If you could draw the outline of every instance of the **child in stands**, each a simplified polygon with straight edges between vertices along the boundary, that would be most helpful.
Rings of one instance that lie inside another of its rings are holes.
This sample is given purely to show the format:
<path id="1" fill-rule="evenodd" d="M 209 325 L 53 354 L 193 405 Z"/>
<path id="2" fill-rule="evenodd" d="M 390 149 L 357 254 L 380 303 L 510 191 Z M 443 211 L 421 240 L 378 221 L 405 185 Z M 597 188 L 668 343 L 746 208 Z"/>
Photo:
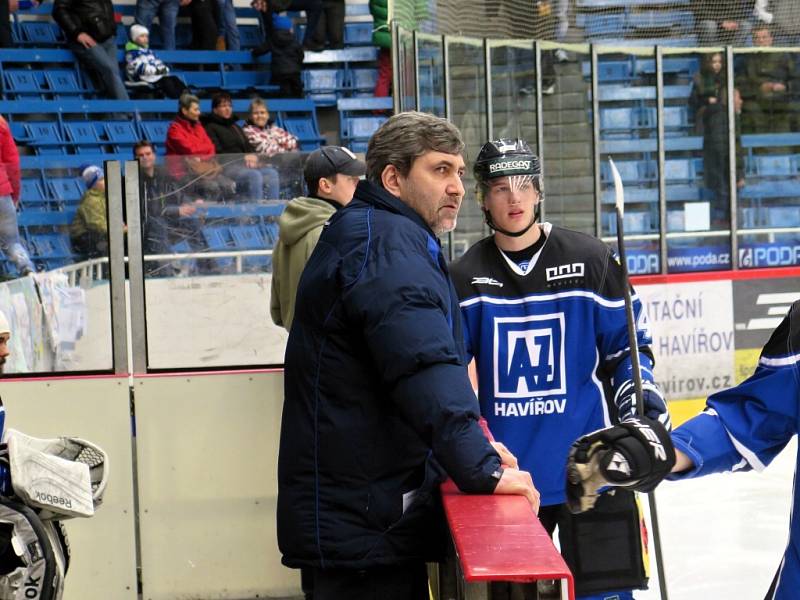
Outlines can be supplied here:
<path id="1" fill-rule="evenodd" d="M 274 14 L 273 19 L 271 77 L 271 83 L 279 85 L 280 89 L 279 96 L 289 98 L 304 98 L 304 92 L 301 74 L 304 57 L 304 50 L 293 34 L 291 19 Z"/>
<path id="2" fill-rule="evenodd" d="M 170 74 L 170 69 L 149 48 L 149 32 L 147 28 L 141 25 L 135 24 L 130 29 L 129 33 L 130 41 L 125 45 L 126 79 L 126 86 L 134 88 L 155 89 L 164 98 L 179 98 L 186 89 L 184 82 L 178 77 Z"/>
<path id="3" fill-rule="evenodd" d="M 70 226 L 70 236 L 73 249 L 76 253 L 90 258 L 102 256 L 106 256 L 108 252 L 108 244 L 107 205 L 104 174 L 100 167 L 93 165 L 82 167 L 81 176 L 85 183 L 87 190 L 83 196 L 74 218 Z"/>

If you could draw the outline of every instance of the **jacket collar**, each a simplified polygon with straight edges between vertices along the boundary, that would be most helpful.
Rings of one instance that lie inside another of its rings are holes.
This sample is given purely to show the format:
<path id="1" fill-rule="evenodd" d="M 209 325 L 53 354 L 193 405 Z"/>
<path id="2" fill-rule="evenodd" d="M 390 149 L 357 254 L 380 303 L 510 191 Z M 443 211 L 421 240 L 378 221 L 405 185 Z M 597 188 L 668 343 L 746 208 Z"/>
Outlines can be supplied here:
<path id="1" fill-rule="evenodd" d="M 403 215 L 411 220 L 424 229 L 428 235 L 438 243 L 438 239 L 427 224 L 417 212 L 397 197 L 385 190 L 383 187 L 366 180 L 363 180 L 359 182 L 354 195 L 354 199 L 359 200 L 380 209 Z"/>

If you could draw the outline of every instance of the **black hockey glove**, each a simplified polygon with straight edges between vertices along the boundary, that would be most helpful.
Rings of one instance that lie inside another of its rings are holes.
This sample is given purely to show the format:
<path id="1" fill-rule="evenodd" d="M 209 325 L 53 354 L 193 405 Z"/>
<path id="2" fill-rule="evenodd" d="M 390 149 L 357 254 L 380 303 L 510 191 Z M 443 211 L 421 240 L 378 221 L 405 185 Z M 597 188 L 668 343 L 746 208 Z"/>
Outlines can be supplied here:
<path id="1" fill-rule="evenodd" d="M 656 384 L 646 380 L 642 380 L 642 394 L 644 398 L 644 414 L 651 419 L 658 420 L 669 432 L 672 428 L 670 417 L 665 398 Z M 621 422 L 638 416 L 637 399 L 635 392 L 633 380 L 627 380 L 620 385 L 614 397 L 614 402 L 618 409 L 619 418 Z"/>
<path id="2" fill-rule="evenodd" d="M 579 439 L 572 445 L 567 464 L 567 503 L 571 512 L 579 513 L 593 508 L 600 489 L 609 486 L 616 486 L 643 492 L 650 492 L 669 474 L 675 462 L 675 453 L 669 432 L 657 421 L 644 417 L 627 420 L 616 426 L 596 431 Z"/>

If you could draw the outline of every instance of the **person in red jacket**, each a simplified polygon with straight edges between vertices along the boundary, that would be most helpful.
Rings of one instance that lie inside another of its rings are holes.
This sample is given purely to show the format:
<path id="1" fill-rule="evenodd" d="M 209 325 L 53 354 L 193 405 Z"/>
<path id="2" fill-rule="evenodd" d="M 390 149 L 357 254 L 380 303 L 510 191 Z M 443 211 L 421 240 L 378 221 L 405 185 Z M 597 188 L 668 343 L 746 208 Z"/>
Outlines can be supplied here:
<path id="1" fill-rule="evenodd" d="M 17 205 L 19 201 L 21 184 L 19 154 L 8 123 L 4 118 L 0 115 L 0 247 L 6 255 L 16 266 L 21 275 L 26 275 L 34 270 L 34 266 L 26 250 L 20 241 L 17 219 Z"/>
<path id="2" fill-rule="evenodd" d="M 235 192 L 235 183 L 222 174 L 222 167 L 217 160 L 215 147 L 200 121 L 201 110 L 198 97 L 191 94 L 183 94 L 179 100 L 179 112 L 168 129 L 165 143 L 168 169 L 171 176 L 184 185 L 192 185 L 195 192 L 205 199 L 220 201 L 232 196 Z"/>

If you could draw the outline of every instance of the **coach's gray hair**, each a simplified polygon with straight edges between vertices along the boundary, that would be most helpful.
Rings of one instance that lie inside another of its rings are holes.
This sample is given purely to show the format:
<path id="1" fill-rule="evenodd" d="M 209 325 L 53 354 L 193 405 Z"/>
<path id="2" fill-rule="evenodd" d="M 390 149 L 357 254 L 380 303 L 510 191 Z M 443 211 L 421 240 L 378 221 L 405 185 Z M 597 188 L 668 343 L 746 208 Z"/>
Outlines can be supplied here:
<path id="1" fill-rule="evenodd" d="M 189 93 L 185 93 L 180 96 L 179 101 L 179 109 L 189 109 L 193 103 L 197 103 L 199 105 L 200 101 L 197 96 Z"/>
<path id="2" fill-rule="evenodd" d="M 465 146 L 459 131 L 454 125 L 445 119 L 428 114 L 414 111 L 398 113 L 389 119 L 370 137 L 366 154 L 367 179 L 376 184 L 381 185 L 381 177 L 386 165 L 394 165 L 402 176 L 407 176 L 417 158 L 430 151 L 434 151 L 452 154 L 461 154 Z"/>

